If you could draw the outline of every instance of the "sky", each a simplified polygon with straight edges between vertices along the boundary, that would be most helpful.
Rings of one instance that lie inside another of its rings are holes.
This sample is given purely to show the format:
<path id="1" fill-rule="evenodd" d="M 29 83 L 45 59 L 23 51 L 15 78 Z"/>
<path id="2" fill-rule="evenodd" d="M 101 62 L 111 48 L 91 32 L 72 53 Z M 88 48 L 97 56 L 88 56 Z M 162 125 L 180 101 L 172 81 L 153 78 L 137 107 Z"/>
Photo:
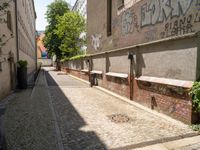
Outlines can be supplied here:
<path id="1" fill-rule="evenodd" d="M 45 28 L 47 24 L 47 22 L 45 18 L 45 14 L 47 10 L 47 5 L 48 5 L 55 0 L 34 0 L 35 4 L 36 13 L 37 13 L 36 28 L 37 31 L 41 31 L 45 30 Z M 71 6 L 73 6 L 76 0 L 66 0 L 67 2 L 71 4 Z"/>

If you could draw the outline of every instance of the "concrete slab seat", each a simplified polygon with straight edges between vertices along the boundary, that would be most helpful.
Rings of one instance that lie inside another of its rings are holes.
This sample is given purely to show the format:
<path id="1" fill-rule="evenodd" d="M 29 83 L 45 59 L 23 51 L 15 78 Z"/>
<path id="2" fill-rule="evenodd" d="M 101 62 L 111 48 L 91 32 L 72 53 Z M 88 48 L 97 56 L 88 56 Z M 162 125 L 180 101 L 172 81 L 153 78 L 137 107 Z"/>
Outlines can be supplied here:
<path id="1" fill-rule="evenodd" d="M 80 71 L 84 74 L 90 73 L 89 72 L 89 70 L 87 69 L 83 69 Z"/>
<path id="2" fill-rule="evenodd" d="M 107 72 L 106 75 L 107 76 L 115 77 L 120 78 L 127 79 L 128 78 L 128 74 L 122 73 L 111 72 Z"/>
<path id="3" fill-rule="evenodd" d="M 102 71 L 94 70 L 90 71 L 90 74 L 94 74 L 101 75 L 104 73 Z"/>
<path id="4" fill-rule="evenodd" d="M 151 82 L 161 84 L 174 86 L 186 88 L 191 88 L 193 84 L 193 82 L 191 81 L 180 80 L 174 79 L 163 78 L 155 77 L 146 76 L 142 76 L 135 79 L 139 81 Z"/>

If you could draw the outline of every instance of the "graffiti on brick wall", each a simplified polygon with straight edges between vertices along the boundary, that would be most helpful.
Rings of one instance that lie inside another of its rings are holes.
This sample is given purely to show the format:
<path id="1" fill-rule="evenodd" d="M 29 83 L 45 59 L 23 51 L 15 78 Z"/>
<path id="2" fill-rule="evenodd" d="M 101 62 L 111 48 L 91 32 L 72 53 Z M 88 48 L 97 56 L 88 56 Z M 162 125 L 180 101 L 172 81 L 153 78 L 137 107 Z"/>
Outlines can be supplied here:
<path id="1" fill-rule="evenodd" d="M 131 9 L 127 9 L 122 15 L 122 34 L 125 35 L 131 33 L 135 31 L 138 31 L 139 27 L 138 23 L 138 19 L 135 13 Z"/>
<path id="2" fill-rule="evenodd" d="M 178 19 L 173 22 L 166 23 L 164 27 L 164 31 L 162 33 L 161 31 L 160 37 L 163 38 L 174 36 L 182 35 L 190 33 L 195 32 L 195 29 L 193 27 L 193 20 L 194 16 L 192 15 L 190 15 L 186 17 L 181 18 L 183 19 Z"/>
<path id="3" fill-rule="evenodd" d="M 146 32 L 145 33 L 145 42 L 148 42 L 153 40 L 156 39 L 156 35 L 158 31 L 157 32 L 157 28 L 155 28 L 150 30 Z"/>
<path id="4" fill-rule="evenodd" d="M 97 51 L 100 47 L 100 44 L 102 36 L 101 34 L 95 34 L 91 36 L 92 40 L 92 44 L 93 48 Z"/>
<path id="5" fill-rule="evenodd" d="M 196 0 L 196 4 L 195 4 L 199 11 L 200 9 L 200 0 Z"/>
<path id="6" fill-rule="evenodd" d="M 114 18 L 112 21 L 112 27 L 114 28 L 119 26 L 120 24 L 118 18 Z"/>
<path id="7" fill-rule="evenodd" d="M 169 18 L 185 16 L 188 11 L 189 7 L 190 8 L 193 1 L 194 0 L 152 0 L 150 4 L 144 4 L 141 8 L 141 27 L 147 26 L 150 25 L 155 25 L 155 24 L 163 22 L 169 19 Z"/>

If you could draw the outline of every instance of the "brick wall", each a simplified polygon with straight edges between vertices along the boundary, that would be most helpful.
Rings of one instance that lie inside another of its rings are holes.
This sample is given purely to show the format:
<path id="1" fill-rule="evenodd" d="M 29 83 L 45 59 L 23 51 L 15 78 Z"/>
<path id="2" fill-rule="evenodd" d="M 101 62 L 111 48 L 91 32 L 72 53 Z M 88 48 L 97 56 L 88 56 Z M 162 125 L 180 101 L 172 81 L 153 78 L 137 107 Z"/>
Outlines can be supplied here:
<path id="1" fill-rule="evenodd" d="M 164 114 L 188 124 L 196 122 L 198 118 L 195 115 L 192 110 L 192 102 L 190 97 L 188 94 L 188 88 L 176 86 L 171 86 L 164 84 L 149 82 L 138 81 L 136 77 L 133 82 L 133 101 L 134 101 L 154 110 Z M 116 77 L 107 76 L 104 74 L 102 75 L 96 75 L 96 80 L 99 86 L 109 90 L 118 94 L 125 97 L 130 98 L 130 76 L 126 79 L 124 79 Z M 89 81 L 89 74 L 87 73 L 82 72 L 79 70 L 75 70 L 67 68 L 62 68 L 62 70 L 72 75 L 87 81 Z"/>

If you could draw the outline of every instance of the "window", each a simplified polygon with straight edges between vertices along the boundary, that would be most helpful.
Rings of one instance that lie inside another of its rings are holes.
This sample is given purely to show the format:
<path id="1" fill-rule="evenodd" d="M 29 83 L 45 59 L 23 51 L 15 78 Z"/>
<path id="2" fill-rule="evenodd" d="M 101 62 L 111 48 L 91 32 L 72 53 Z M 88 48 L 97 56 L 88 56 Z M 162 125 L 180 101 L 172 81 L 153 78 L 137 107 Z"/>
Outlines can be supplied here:
<path id="1" fill-rule="evenodd" d="M 107 0 L 107 36 L 110 36 L 112 33 L 112 0 Z"/>
<path id="2" fill-rule="evenodd" d="M 7 11 L 7 26 L 10 31 L 12 31 L 12 23 L 11 12 L 9 11 Z"/>
<path id="3" fill-rule="evenodd" d="M 118 9 L 121 9 L 124 5 L 124 0 L 118 0 Z"/>

